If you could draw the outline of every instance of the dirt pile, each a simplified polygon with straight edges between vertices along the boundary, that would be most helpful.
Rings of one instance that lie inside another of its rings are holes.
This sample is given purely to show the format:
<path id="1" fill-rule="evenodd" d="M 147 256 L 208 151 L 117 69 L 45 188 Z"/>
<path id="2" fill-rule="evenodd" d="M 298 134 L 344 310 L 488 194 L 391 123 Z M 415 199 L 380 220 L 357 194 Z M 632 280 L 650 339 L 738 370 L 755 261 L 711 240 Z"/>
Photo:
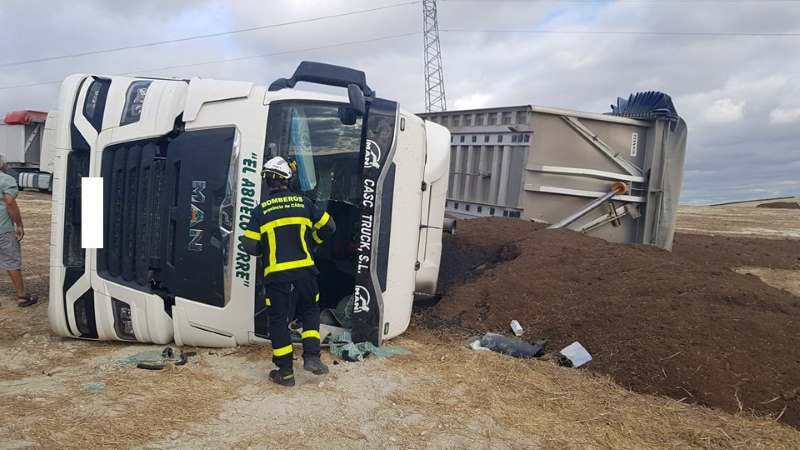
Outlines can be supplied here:
<path id="1" fill-rule="evenodd" d="M 785 209 L 800 209 L 800 202 L 775 202 L 771 203 L 765 203 L 757 205 L 758 208 L 762 208 Z"/>
<path id="2" fill-rule="evenodd" d="M 475 330 L 508 332 L 509 321 L 516 318 L 527 330 L 524 338 L 531 341 L 543 336 L 551 338 L 551 350 L 556 350 L 576 340 L 584 344 L 595 358 L 588 368 L 609 375 L 619 384 L 639 392 L 664 395 L 733 412 L 743 409 L 778 416 L 789 425 L 800 426 L 800 346 L 795 344 L 800 331 L 800 298 L 768 286 L 754 276 L 738 274 L 722 266 L 733 261 L 738 265 L 755 265 L 747 254 L 764 256 L 746 245 L 699 237 L 678 236 L 673 254 L 648 246 L 612 244 L 569 231 L 543 230 L 541 226 L 516 220 L 480 219 L 460 222 L 457 235 L 446 240 L 442 263 L 444 296 L 431 312 L 435 318 Z M 779 264 L 793 265 L 793 261 L 787 256 Z M 711 263 L 715 253 L 723 263 Z M 733 249 L 733 255 L 720 255 Z"/>
<path id="3" fill-rule="evenodd" d="M 726 268 L 745 267 L 762 267 L 774 269 L 800 270 L 800 239 L 774 239 L 686 234 L 677 233 L 674 240 L 673 253 L 678 256 L 709 268 L 714 267 Z"/>

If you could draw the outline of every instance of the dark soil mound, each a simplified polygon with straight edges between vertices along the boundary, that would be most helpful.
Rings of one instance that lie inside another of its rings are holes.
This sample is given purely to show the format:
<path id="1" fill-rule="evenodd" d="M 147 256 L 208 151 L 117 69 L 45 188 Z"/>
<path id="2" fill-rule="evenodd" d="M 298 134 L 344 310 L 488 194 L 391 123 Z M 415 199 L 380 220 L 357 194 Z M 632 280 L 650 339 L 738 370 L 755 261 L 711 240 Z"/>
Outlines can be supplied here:
<path id="1" fill-rule="evenodd" d="M 674 254 L 648 246 L 613 244 L 569 231 L 551 231 L 521 220 L 479 219 L 460 222 L 457 235 L 447 241 L 442 266 L 449 288 L 433 310 L 433 317 L 473 330 L 508 332 L 510 319 L 519 320 L 526 330 L 524 338 L 532 341 L 543 336 L 551 338 L 551 350 L 557 350 L 577 339 L 594 355 L 589 369 L 610 375 L 618 384 L 643 393 L 660 394 L 734 412 L 742 409 L 778 415 L 783 411 L 782 420 L 797 427 L 800 423 L 800 345 L 800 299 L 782 290 L 771 288 L 753 276 L 741 275 L 713 263 L 683 247 L 695 237 L 679 236 Z M 737 265 L 758 265 L 741 256 L 733 258 Z M 481 254 L 494 264 L 479 270 Z M 701 254 L 710 250 L 702 242 L 694 241 Z M 469 261 L 451 262 L 460 255 L 468 255 Z"/>
<path id="2" fill-rule="evenodd" d="M 476 221 L 472 219 L 464 229 L 458 228 L 455 235 L 444 234 L 438 286 L 440 291 L 445 291 L 455 284 L 459 284 L 465 280 L 474 277 L 486 269 L 494 266 L 498 263 L 516 258 L 519 254 L 518 248 L 514 243 L 526 238 L 529 231 L 544 230 L 547 225 L 531 223 L 527 225 L 527 233 L 522 236 L 519 232 L 519 224 L 511 220 L 490 218 Z M 475 226 L 478 222 L 485 223 L 487 227 Z M 458 224 L 467 222 L 462 221 Z"/>
<path id="3" fill-rule="evenodd" d="M 762 208 L 785 209 L 800 209 L 800 202 L 775 202 L 771 203 L 765 203 L 757 205 L 758 208 Z"/>
<path id="4" fill-rule="evenodd" d="M 764 267 L 776 269 L 800 269 L 800 239 L 784 240 L 740 237 L 696 235 L 677 233 L 674 240 L 673 253 L 692 262 L 708 267 L 733 268 L 747 266 Z"/>

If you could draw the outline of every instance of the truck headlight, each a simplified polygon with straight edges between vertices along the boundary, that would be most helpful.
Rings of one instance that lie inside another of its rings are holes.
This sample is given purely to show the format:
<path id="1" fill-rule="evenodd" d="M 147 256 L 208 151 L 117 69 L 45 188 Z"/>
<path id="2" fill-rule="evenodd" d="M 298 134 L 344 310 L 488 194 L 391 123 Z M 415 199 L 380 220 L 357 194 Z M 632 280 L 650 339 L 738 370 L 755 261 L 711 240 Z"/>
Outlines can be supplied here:
<path id="1" fill-rule="evenodd" d="M 151 81 L 136 81 L 131 83 L 127 90 L 125 107 L 124 107 L 120 124 L 121 126 L 137 122 L 140 118 L 144 101 L 148 91 Z"/>
<path id="2" fill-rule="evenodd" d="M 79 299 L 75 301 L 74 306 L 75 321 L 82 338 L 97 338 L 97 334 L 94 308 L 92 296 L 83 295 Z"/>
<path id="3" fill-rule="evenodd" d="M 136 340 L 135 334 L 133 328 L 132 321 L 132 317 L 130 305 L 122 301 L 112 298 L 112 305 L 114 320 L 114 329 L 119 337 L 124 340 Z"/>

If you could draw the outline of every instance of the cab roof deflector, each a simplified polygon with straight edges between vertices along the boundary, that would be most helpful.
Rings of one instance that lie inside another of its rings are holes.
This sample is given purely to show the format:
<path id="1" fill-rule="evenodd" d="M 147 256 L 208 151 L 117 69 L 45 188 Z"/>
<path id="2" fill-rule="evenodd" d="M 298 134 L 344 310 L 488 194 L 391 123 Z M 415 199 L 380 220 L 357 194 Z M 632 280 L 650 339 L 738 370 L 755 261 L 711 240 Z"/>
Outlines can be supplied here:
<path id="1" fill-rule="evenodd" d="M 331 86 L 346 88 L 350 85 L 356 85 L 361 89 L 365 97 L 369 99 L 374 98 L 375 92 L 368 87 L 365 72 L 351 68 L 316 62 L 304 61 L 299 64 L 291 78 L 280 78 L 274 81 L 269 87 L 269 91 L 278 91 L 287 88 L 293 88 L 297 82 L 307 82 Z"/>

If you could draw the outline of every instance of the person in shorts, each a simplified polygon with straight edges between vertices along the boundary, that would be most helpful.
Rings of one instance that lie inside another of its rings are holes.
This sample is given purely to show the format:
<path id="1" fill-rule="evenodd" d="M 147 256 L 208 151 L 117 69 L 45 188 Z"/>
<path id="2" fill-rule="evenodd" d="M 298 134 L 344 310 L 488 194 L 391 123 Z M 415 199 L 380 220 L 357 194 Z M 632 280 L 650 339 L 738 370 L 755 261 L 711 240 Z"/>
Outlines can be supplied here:
<path id="1" fill-rule="evenodd" d="M 0 155 L 0 193 L 2 197 L 0 204 L 0 269 L 7 271 L 16 291 L 18 306 L 23 307 L 31 306 L 37 302 L 37 298 L 26 291 L 21 271 L 21 249 L 20 242 L 24 236 L 24 229 L 19 207 L 16 201 L 18 187 L 15 178 L 5 172 L 7 168 L 4 155 Z"/>

